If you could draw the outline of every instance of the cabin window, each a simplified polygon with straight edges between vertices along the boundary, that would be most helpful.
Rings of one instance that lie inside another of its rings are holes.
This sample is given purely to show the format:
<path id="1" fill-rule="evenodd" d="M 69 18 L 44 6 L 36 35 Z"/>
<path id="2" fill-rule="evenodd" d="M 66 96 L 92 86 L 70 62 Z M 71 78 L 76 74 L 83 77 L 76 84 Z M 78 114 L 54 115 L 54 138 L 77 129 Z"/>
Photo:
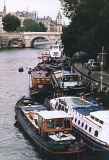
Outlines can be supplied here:
<path id="1" fill-rule="evenodd" d="M 78 126 L 80 123 L 80 119 L 78 122 Z"/>
<path id="2" fill-rule="evenodd" d="M 59 102 L 58 109 L 59 110 L 61 110 L 61 104 Z"/>
<path id="3" fill-rule="evenodd" d="M 61 104 L 61 110 L 65 111 L 63 110 L 65 110 L 65 106 Z"/>
<path id="4" fill-rule="evenodd" d="M 77 120 L 75 117 L 75 124 Z"/>
<path id="5" fill-rule="evenodd" d="M 103 121 L 96 118 L 95 117 L 95 121 L 100 123 L 103 124 Z"/>
<path id="6" fill-rule="evenodd" d="M 70 120 L 68 119 L 64 119 L 64 127 L 66 128 L 70 128 Z"/>
<path id="7" fill-rule="evenodd" d="M 91 116 L 92 119 L 95 119 L 93 118 L 95 117 Z"/>
<path id="8" fill-rule="evenodd" d="M 69 109 L 65 108 L 65 112 L 68 112 L 68 110 Z"/>
<path id="9" fill-rule="evenodd" d="M 87 130 L 87 123 L 85 126 L 85 130 Z"/>
<path id="10" fill-rule="evenodd" d="M 99 122 L 99 119 L 95 118 L 95 121 L 98 122 Z"/>
<path id="11" fill-rule="evenodd" d="M 94 134 L 95 137 L 98 137 L 98 131 L 96 130 Z"/>
<path id="12" fill-rule="evenodd" d="M 43 122 L 43 118 L 40 116 L 38 116 L 38 126 L 41 127 Z"/>
<path id="13" fill-rule="evenodd" d="M 84 124 L 83 121 L 81 125 L 83 128 Z"/>
<path id="14" fill-rule="evenodd" d="M 91 132 L 92 128 L 90 126 L 89 128 L 89 132 Z"/>
<path id="15" fill-rule="evenodd" d="M 100 123 L 103 124 L 104 122 L 103 121 L 98 119 L 93 116 L 90 117 L 95 120 L 95 121 Z"/>
<path id="16" fill-rule="evenodd" d="M 35 124 L 38 125 L 38 122 L 36 118 L 35 120 Z"/>
<path id="17" fill-rule="evenodd" d="M 100 120 L 100 123 L 103 124 L 104 122 Z"/>
<path id="18" fill-rule="evenodd" d="M 63 121 L 57 120 L 56 119 L 54 128 L 63 128 L 64 126 L 64 125 Z"/>
<path id="19" fill-rule="evenodd" d="M 59 103 L 60 102 L 56 101 L 55 108 L 56 109 L 58 109 Z"/>
<path id="20" fill-rule="evenodd" d="M 48 120 L 48 128 L 54 128 L 54 121 L 50 120 Z"/>

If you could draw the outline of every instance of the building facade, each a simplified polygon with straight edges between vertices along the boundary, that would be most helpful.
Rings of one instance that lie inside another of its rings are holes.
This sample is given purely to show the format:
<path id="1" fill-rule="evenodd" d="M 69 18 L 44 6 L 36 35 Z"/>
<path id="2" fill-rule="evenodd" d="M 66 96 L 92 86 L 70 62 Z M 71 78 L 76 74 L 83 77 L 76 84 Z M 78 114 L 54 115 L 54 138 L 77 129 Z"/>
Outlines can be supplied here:
<path id="1" fill-rule="evenodd" d="M 32 19 L 38 23 L 40 23 L 44 24 L 47 29 L 48 32 L 62 32 L 62 16 L 60 12 L 58 12 L 56 19 L 57 20 L 52 20 L 52 18 L 48 16 L 46 18 L 45 16 L 42 18 L 38 17 L 37 13 L 34 11 L 33 12 L 23 11 L 19 12 L 21 11 L 16 11 L 18 12 L 12 13 L 19 18 L 21 22 L 21 26 L 23 27 L 23 23 L 25 19 Z"/>
<path id="2" fill-rule="evenodd" d="M 0 32 L 3 32 L 3 25 L 2 20 L 3 18 L 6 14 L 6 7 L 4 3 L 4 6 L 3 11 L 0 12 Z"/>
<path id="3" fill-rule="evenodd" d="M 0 33 L 3 32 L 3 28 L 2 19 L 2 15 L 0 13 Z"/>
<path id="4" fill-rule="evenodd" d="M 44 24 L 47 29 L 47 32 L 62 32 L 62 16 L 60 11 L 59 11 L 55 20 L 54 20 L 50 17 L 49 16 L 45 17 L 45 16 L 42 18 L 38 17 L 37 12 L 35 11 L 31 12 L 27 11 L 17 11 L 13 13 L 9 13 L 16 16 L 20 19 L 21 23 L 21 27 L 23 27 L 23 23 L 25 19 L 31 19 L 37 22 L 37 23 L 41 23 L 40 22 Z M 0 12 L 0 32 L 3 32 L 3 28 L 2 19 L 7 13 L 8 15 L 7 11 L 6 6 L 4 3 L 4 7 L 2 12 Z"/>

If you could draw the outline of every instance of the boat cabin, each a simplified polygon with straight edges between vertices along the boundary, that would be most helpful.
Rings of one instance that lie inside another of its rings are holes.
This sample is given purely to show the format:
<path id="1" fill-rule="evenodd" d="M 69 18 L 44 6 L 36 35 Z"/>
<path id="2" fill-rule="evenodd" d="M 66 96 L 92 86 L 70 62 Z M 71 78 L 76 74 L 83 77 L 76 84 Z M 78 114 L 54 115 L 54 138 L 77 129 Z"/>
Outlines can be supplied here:
<path id="1" fill-rule="evenodd" d="M 67 71 L 63 70 L 65 71 L 56 71 L 55 70 L 54 75 L 58 82 L 61 89 L 62 88 L 73 87 L 77 85 L 80 85 L 81 83 L 81 75 L 79 73 L 75 72 L 71 73 L 73 72 Z"/>
<path id="2" fill-rule="evenodd" d="M 80 85 L 81 83 L 81 75 L 76 72 L 71 73 L 70 71 L 64 71 L 63 74 L 62 81 L 60 81 L 60 86 L 65 88 L 69 87 L 73 87 L 77 85 Z"/>
<path id="3" fill-rule="evenodd" d="M 37 129 L 38 128 L 40 134 L 43 135 L 52 135 L 60 133 L 63 134 L 68 134 L 68 133 L 70 134 L 72 130 L 72 116 L 63 111 L 54 111 L 42 110 L 44 111 L 34 112 L 30 112 L 28 113 L 29 117 L 34 125 L 35 125 Z"/>
<path id="4" fill-rule="evenodd" d="M 41 55 L 40 58 L 41 60 L 42 58 L 42 62 L 46 62 L 44 63 L 48 62 L 50 57 L 49 50 L 44 51 Z"/>
<path id="5" fill-rule="evenodd" d="M 67 95 L 78 94 L 84 91 L 85 89 L 85 87 L 82 82 L 81 75 L 77 72 L 74 71 L 74 72 L 63 70 L 58 70 L 54 72 L 51 75 L 51 79 L 53 87 L 54 88 L 58 88 L 59 90 L 60 91 L 56 94 L 58 95 L 62 95 L 60 96 Z M 57 93 L 58 90 L 56 90 Z"/>
<path id="6" fill-rule="evenodd" d="M 32 89 L 39 89 L 43 88 L 43 87 L 48 85 L 50 80 L 49 75 L 48 77 L 48 72 L 47 71 L 39 70 L 33 70 L 31 73 L 32 85 Z"/>
<path id="7" fill-rule="evenodd" d="M 85 149 L 85 144 L 81 138 L 76 138 L 74 134 L 73 136 L 72 125 L 72 116 L 63 111 L 50 111 L 45 109 L 47 108 L 43 105 L 39 104 L 35 102 L 31 103 L 31 99 L 27 97 L 22 97 L 16 104 L 15 109 L 16 115 L 16 119 L 24 130 L 28 135 L 35 143 L 37 145 L 36 149 L 38 147 L 43 149 L 45 153 L 45 151 L 50 154 L 61 155 L 67 155 L 76 154 L 84 151 Z"/>
<path id="8" fill-rule="evenodd" d="M 37 123 L 39 127 L 40 128 L 42 133 L 47 133 L 49 134 L 55 132 L 53 133 L 57 132 L 56 133 L 60 132 L 71 131 L 72 129 L 71 121 L 72 117 L 68 115 L 68 114 L 63 111 L 40 111 L 38 114 L 38 118 Z"/>
<path id="9" fill-rule="evenodd" d="M 63 51 L 62 47 L 58 44 L 55 44 L 51 46 L 50 47 L 49 51 L 51 58 L 60 58 L 62 55 L 62 51 Z"/>

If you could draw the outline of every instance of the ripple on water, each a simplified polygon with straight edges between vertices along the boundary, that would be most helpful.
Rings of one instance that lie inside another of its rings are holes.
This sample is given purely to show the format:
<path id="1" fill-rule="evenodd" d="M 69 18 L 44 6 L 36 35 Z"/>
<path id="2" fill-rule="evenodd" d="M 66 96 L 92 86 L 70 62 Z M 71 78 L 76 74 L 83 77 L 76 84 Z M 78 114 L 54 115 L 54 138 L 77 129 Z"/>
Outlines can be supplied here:
<path id="1" fill-rule="evenodd" d="M 35 50 L 31 50 L 27 49 L 28 50 L 16 50 L 11 53 L 7 51 L 4 51 L 0 53 L 0 160 L 37 160 L 38 158 L 37 152 L 35 152 L 34 147 L 29 143 L 28 139 L 25 139 L 23 135 L 14 125 L 15 121 L 14 116 L 15 115 L 14 111 L 14 107 L 17 100 L 22 96 L 28 94 L 28 83 L 29 85 L 27 70 L 28 72 L 28 67 L 30 67 L 34 66 L 37 62 L 37 58 L 39 51 Z M 19 74 L 18 69 L 20 65 L 21 67 L 21 64 L 24 68 L 24 72 Z"/>

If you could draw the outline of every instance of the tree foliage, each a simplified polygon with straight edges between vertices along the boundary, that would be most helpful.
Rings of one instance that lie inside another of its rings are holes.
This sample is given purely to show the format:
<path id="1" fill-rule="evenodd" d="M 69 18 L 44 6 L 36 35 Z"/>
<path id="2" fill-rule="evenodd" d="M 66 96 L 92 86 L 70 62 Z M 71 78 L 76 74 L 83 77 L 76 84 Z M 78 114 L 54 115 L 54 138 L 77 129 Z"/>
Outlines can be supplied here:
<path id="1" fill-rule="evenodd" d="M 46 32 L 47 28 L 41 23 L 38 23 L 31 19 L 25 19 L 23 23 L 23 27 L 21 27 L 18 29 L 19 31 L 32 32 Z"/>
<path id="2" fill-rule="evenodd" d="M 103 45 L 106 50 L 108 50 L 109 48 L 109 1 L 107 0 L 61 0 L 62 2 L 63 7 L 65 15 L 69 18 L 71 19 L 71 20 L 70 24 L 66 27 L 64 29 L 63 35 L 62 37 L 65 48 L 65 52 L 70 55 L 72 56 L 73 53 L 79 50 L 82 50 L 90 53 L 90 56 L 94 56 L 96 52 L 100 52 Z"/>
<path id="3" fill-rule="evenodd" d="M 20 25 L 20 21 L 16 16 L 9 14 L 7 14 L 3 19 L 3 29 L 8 32 L 12 32 L 16 31 L 16 30 Z"/>

